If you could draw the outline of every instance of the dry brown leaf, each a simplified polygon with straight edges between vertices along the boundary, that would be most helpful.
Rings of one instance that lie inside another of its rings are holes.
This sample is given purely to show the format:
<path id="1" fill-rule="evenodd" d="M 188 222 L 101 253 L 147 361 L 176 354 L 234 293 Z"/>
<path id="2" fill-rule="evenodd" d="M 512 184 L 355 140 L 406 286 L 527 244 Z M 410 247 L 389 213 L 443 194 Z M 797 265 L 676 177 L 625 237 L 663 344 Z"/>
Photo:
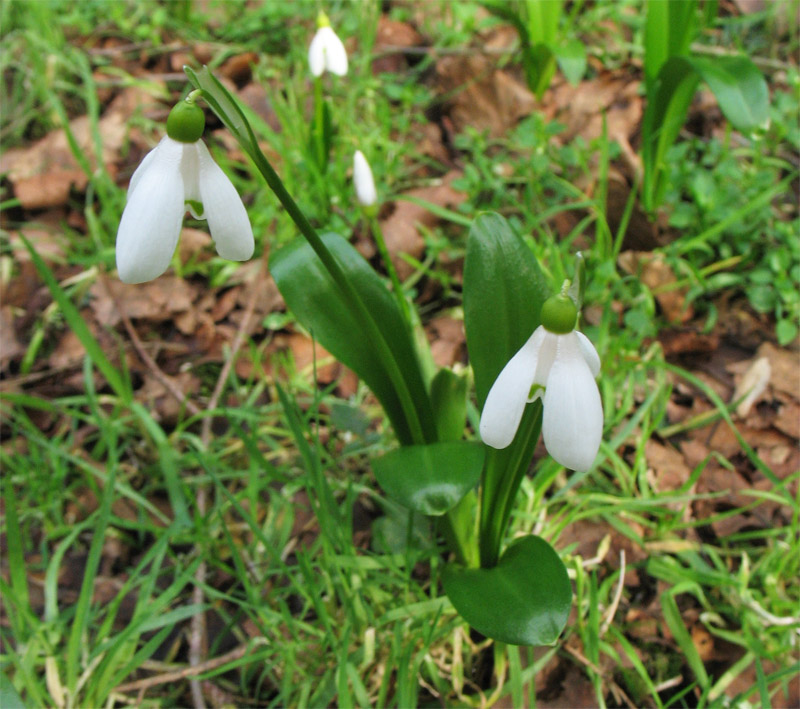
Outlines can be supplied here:
<path id="1" fill-rule="evenodd" d="M 7 150 L 0 157 L 0 171 L 7 173 L 16 195 L 24 208 L 31 209 L 65 205 L 71 188 L 82 190 L 89 180 L 72 153 L 65 130 L 54 130 L 31 146 Z M 115 165 L 128 130 L 127 125 L 134 108 L 153 101 L 150 95 L 137 88 L 129 88 L 114 99 L 98 122 L 97 128 L 102 140 L 101 161 L 113 175 L 116 171 Z M 94 141 L 89 116 L 81 116 L 70 121 L 69 128 L 78 146 L 89 161 L 92 167 L 96 167 Z"/>
<path id="2" fill-rule="evenodd" d="M 49 366 L 58 369 L 62 369 L 80 365 L 84 358 L 86 353 L 85 347 L 76 334 L 71 330 L 66 330 L 62 336 L 58 344 L 52 353 L 49 358 Z"/>
<path id="3" fill-rule="evenodd" d="M 692 305 L 686 303 L 686 295 L 689 287 L 677 288 L 671 287 L 677 279 L 673 271 L 661 254 L 649 252 L 626 251 L 621 253 L 618 259 L 618 264 L 623 271 L 632 275 L 636 275 L 653 293 L 659 305 L 666 320 L 671 323 L 687 323 L 695 314 Z"/>
<path id="4" fill-rule="evenodd" d="M 658 492 L 664 492 L 678 490 L 689 478 L 691 470 L 686 464 L 684 457 L 680 452 L 671 447 L 662 445 L 651 438 L 645 443 L 645 453 L 648 466 L 653 471 L 652 482 L 654 489 Z"/>
<path id="5" fill-rule="evenodd" d="M 394 265 L 401 279 L 405 279 L 413 272 L 413 268 L 398 255 L 404 253 L 419 259 L 424 251 L 424 240 L 416 225 L 420 224 L 430 229 L 439 222 L 439 218 L 423 206 L 404 200 L 400 197 L 394 203 L 394 208 L 390 215 L 381 223 L 382 232 Z M 444 176 L 438 184 L 409 191 L 403 195 L 423 200 L 442 207 L 453 208 L 464 201 L 467 195 L 452 188 L 452 182 L 463 174 L 458 171 L 451 171 Z"/>
<path id="6" fill-rule="evenodd" d="M 579 135 L 588 142 L 603 135 L 603 122 L 605 117 L 608 138 L 626 143 L 638 131 L 643 113 L 643 100 L 639 93 L 639 82 L 624 78 L 618 78 L 606 71 L 596 77 L 586 80 L 575 86 L 562 79 L 554 81 L 543 102 L 543 113 L 548 119 L 557 121 L 566 126 L 566 131 L 559 134 L 558 140 L 566 142 Z"/>
<path id="7" fill-rule="evenodd" d="M 761 399 L 770 381 L 771 375 L 771 367 L 767 357 L 759 357 L 753 361 L 737 383 L 732 398 L 733 402 L 744 396 L 736 409 L 737 416 L 742 419 L 747 417 L 753 405 Z"/>
<path id="8" fill-rule="evenodd" d="M 90 290 L 92 298 L 91 307 L 98 322 L 105 326 L 116 326 L 121 320 L 121 316 L 117 309 L 115 300 L 124 308 L 128 317 L 132 319 L 145 319 L 155 321 L 163 321 L 175 318 L 176 314 L 190 309 L 196 297 L 197 289 L 182 279 L 172 276 L 163 276 L 147 283 L 132 285 L 122 283 L 112 278 L 100 279 L 94 283 Z"/>
<path id="9" fill-rule="evenodd" d="M 465 341 L 463 321 L 447 316 L 442 316 L 430 321 L 425 328 L 431 345 L 431 354 L 437 367 L 451 367 L 462 360 L 462 352 Z"/>
<path id="10" fill-rule="evenodd" d="M 532 113 L 536 104 L 534 96 L 526 86 L 506 72 L 497 68 L 492 60 L 480 54 L 448 56 L 439 60 L 435 66 L 439 93 L 449 96 L 449 115 L 457 131 L 462 131 L 468 126 L 480 131 L 488 131 L 492 137 L 501 137 L 522 118 Z"/>
<path id="11" fill-rule="evenodd" d="M 25 350 L 17 339 L 14 324 L 14 315 L 11 307 L 5 304 L 0 310 L 0 369 L 4 370 L 10 361 L 21 355 Z"/>
<path id="12" fill-rule="evenodd" d="M 391 19 L 386 15 L 382 14 L 379 18 L 374 48 L 375 57 L 372 61 L 371 69 L 373 76 L 382 73 L 398 73 L 408 68 L 408 60 L 406 55 L 400 50 L 423 46 L 423 38 L 410 24 Z"/>

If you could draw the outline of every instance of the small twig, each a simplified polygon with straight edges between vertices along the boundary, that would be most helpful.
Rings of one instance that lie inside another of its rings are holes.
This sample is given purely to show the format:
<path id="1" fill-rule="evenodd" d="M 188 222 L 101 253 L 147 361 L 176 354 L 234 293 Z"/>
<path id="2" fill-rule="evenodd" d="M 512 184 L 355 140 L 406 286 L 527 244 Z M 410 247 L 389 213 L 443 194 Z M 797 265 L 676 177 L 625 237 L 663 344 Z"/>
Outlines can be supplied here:
<path id="1" fill-rule="evenodd" d="M 620 573 L 615 595 L 609 608 L 607 609 L 606 616 L 600 629 L 599 636 L 601 638 L 605 635 L 616 613 L 621 597 L 624 586 L 624 579 L 626 568 L 626 558 L 624 548 L 620 552 Z"/>
<path id="2" fill-rule="evenodd" d="M 211 441 L 211 429 L 212 417 L 210 413 L 215 409 L 224 390 L 227 379 L 238 352 L 245 340 L 258 295 L 258 280 L 263 276 L 266 256 L 266 252 L 260 268 L 253 281 L 250 295 L 240 324 L 231 346 L 230 354 L 224 363 L 214 389 L 206 407 L 206 415 L 201 424 L 201 441 L 205 450 Z M 203 664 L 207 651 L 206 612 L 199 612 L 192 617 L 189 640 L 189 654 L 190 666 L 194 667 Z M 203 585 L 207 567 L 205 561 L 201 561 L 195 573 L 195 583 L 191 601 L 196 605 L 202 605 L 204 601 Z M 201 683 L 195 679 L 191 679 L 190 684 L 195 709 L 204 709 L 205 705 Z M 200 484 L 197 491 L 197 510 L 201 518 L 206 514 L 208 490 L 206 485 Z"/>
<path id="3" fill-rule="evenodd" d="M 146 350 L 137 333 L 121 301 L 105 282 L 102 284 L 111 297 L 119 314 L 133 346 L 140 358 L 156 378 L 172 395 L 180 404 L 185 406 L 191 415 L 198 415 L 200 411 L 199 407 L 186 396 L 168 375 L 163 372 L 155 361 Z"/>
<path id="4" fill-rule="evenodd" d="M 224 654 L 196 665 L 169 672 L 120 685 L 113 692 L 122 693 L 140 690 L 145 690 L 156 686 L 173 682 L 189 677 L 193 677 L 239 659 L 248 652 L 249 644 L 243 644 Z"/>

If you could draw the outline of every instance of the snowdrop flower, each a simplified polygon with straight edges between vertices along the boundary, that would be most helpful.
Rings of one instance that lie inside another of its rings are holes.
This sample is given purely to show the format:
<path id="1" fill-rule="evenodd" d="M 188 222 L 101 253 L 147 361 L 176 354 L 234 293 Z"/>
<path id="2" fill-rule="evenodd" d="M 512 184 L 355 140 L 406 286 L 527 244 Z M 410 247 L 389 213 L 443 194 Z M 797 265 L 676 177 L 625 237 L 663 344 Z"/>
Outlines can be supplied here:
<path id="1" fill-rule="evenodd" d="M 326 70 L 339 76 L 347 75 L 348 61 L 346 50 L 342 42 L 331 27 L 328 18 L 324 13 L 320 13 L 317 23 L 318 29 L 309 47 L 308 58 L 311 72 L 314 77 L 319 77 Z"/>
<path id="2" fill-rule="evenodd" d="M 116 260 L 120 279 L 126 283 L 139 283 L 151 280 L 162 274 L 168 267 L 177 244 L 187 206 L 195 218 L 208 220 L 210 231 L 219 255 L 226 259 L 242 261 L 251 258 L 254 248 L 253 232 L 244 205 L 230 180 L 215 162 L 201 139 L 205 123 L 202 109 L 188 98 L 174 107 L 167 120 L 167 134 L 144 159 L 131 177 L 126 204 L 117 233 Z"/>
<path id="3" fill-rule="evenodd" d="M 542 309 L 541 324 L 523 346 L 508 362 L 497 378 L 488 394 L 480 420 L 480 436 L 486 444 L 499 449 L 507 447 L 515 437 L 526 404 L 543 396 L 543 415 L 542 432 L 546 449 L 558 463 L 570 469 L 585 471 L 591 467 L 598 451 L 603 429 L 603 414 L 599 392 L 595 381 L 600 369 L 600 359 L 593 345 L 583 334 L 574 330 L 577 314 L 577 308 L 565 294 L 548 298 Z"/>
<path id="4" fill-rule="evenodd" d="M 360 204 L 365 207 L 371 207 L 375 205 L 377 201 L 377 194 L 372 172 L 369 164 L 361 151 L 357 150 L 354 155 L 353 179 L 357 198 Z"/>

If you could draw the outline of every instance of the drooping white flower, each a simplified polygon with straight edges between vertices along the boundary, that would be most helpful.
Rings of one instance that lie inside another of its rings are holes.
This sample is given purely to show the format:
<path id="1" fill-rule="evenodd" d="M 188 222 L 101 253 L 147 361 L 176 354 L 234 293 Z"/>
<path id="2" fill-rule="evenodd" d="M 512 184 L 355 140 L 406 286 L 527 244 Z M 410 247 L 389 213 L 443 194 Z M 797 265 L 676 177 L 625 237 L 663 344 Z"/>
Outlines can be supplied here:
<path id="1" fill-rule="evenodd" d="M 480 436 L 486 444 L 499 449 L 507 447 L 514 439 L 526 404 L 543 396 L 542 432 L 546 449 L 556 461 L 567 468 L 582 471 L 590 469 L 598 451 L 603 429 L 603 411 L 595 378 L 599 372 L 601 363 L 595 348 L 583 334 L 574 330 L 575 314 L 570 329 L 556 326 L 557 333 L 548 329 L 543 309 L 543 322 L 501 371 L 490 390 L 483 408 L 480 423 Z"/>
<path id="2" fill-rule="evenodd" d="M 357 150 L 354 155 L 353 179 L 357 198 L 360 204 L 366 207 L 372 207 L 377 201 L 377 193 L 372 172 L 369 164 L 361 151 Z"/>
<path id="3" fill-rule="evenodd" d="M 202 122 L 198 134 L 194 125 L 189 135 L 198 137 L 191 141 L 177 140 L 167 134 L 152 151 L 146 155 L 130 180 L 126 204 L 117 233 L 116 260 L 120 279 L 126 283 L 139 283 L 151 280 L 162 274 L 168 267 L 176 247 L 187 206 L 195 218 L 208 220 L 210 232 L 219 255 L 230 260 L 248 260 L 254 252 L 253 232 L 243 203 L 230 180 L 216 163 L 199 136 L 202 132 Z M 199 214 L 194 207 L 197 203 L 203 205 Z M 168 120 L 168 133 L 175 133 Z"/>
<path id="4" fill-rule="evenodd" d="M 321 12 L 318 21 L 318 29 L 309 47 L 308 59 L 311 72 L 314 77 L 319 77 L 326 70 L 339 76 L 347 75 L 348 65 L 348 57 L 343 43 L 331 27 L 327 17 Z"/>

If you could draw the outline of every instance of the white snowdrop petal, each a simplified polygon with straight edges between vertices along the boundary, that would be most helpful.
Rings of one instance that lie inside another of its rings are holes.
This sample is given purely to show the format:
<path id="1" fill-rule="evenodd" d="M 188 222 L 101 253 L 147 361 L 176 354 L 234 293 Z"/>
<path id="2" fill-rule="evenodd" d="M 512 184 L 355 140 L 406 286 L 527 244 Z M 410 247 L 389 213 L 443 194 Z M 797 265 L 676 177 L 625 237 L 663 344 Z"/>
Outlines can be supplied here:
<path id="1" fill-rule="evenodd" d="M 479 429 L 481 439 L 488 445 L 498 449 L 506 448 L 513 440 L 521 420 L 536 369 L 539 348 L 542 340 L 542 333 L 538 328 L 524 345 L 507 363 L 491 387 L 482 411 Z"/>
<path id="2" fill-rule="evenodd" d="M 138 183 L 141 178 L 147 171 L 150 164 L 155 157 L 157 153 L 162 147 L 165 142 L 175 143 L 177 141 L 172 141 L 169 137 L 165 135 L 154 149 L 147 153 L 131 176 L 127 193 L 127 199 L 129 200 Z"/>
<path id="3" fill-rule="evenodd" d="M 359 203 L 365 206 L 371 206 L 375 204 L 377 200 L 377 195 L 373 175 L 369 164 L 361 151 L 357 150 L 354 155 L 354 166 L 353 177 L 356 194 Z"/>
<path id="4" fill-rule="evenodd" d="M 596 349 L 591 341 L 581 332 L 574 331 L 578 338 L 581 353 L 589 368 L 594 378 L 596 378 L 600 371 L 601 365 L 601 361 Z"/>
<path id="5" fill-rule="evenodd" d="M 168 267 L 178 241 L 184 212 L 184 193 L 180 170 L 183 145 L 171 140 L 162 140 L 154 151 L 144 170 L 138 172 L 135 189 L 131 191 L 119 225 L 116 244 L 116 261 L 120 279 L 126 283 L 139 283 L 151 280 L 162 274 Z"/>
<path id="6" fill-rule="evenodd" d="M 574 332 L 559 337 L 557 354 L 550 371 L 544 396 L 542 433 L 547 450 L 556 461 L 565 467 L 584 472 L 590 468 L 598 452 L 603 430 L 603 415 L 599 392 L 590 368 L 583 356 L 578 339 Z"/>
<path id="7" fill-rule="evenodd" d="M 320 28 L 314 36 L 308 50 L 308 58 L 310 70 L 313 76 L 318 77 L 325 71 L 325 44 L 326 43 L 325 34 L 322 30 L 331 28 Z"/>
<path id="8" fill-rule="evenodd" d="M 322 27 L 320 32 L 327 30 L 325 37 L 324 51 L 325 55 L 325 68 L 332 73 L 341 76 L 346 75 L 348 70 L 348 58 L 344 44 L 331 27 Z"/>
<path id="9" fill-rule="evenodd" d="M 254 238 L 248 215 L 240 197 L 230 180 L 216 163 L 202 141 L 198 141 L 196 145 L 199 164 L 198 182 L 200 194 L 210 231 L 219 255 L 227 259 L 241 261 L 249 259 L 254 253 Z"/>

